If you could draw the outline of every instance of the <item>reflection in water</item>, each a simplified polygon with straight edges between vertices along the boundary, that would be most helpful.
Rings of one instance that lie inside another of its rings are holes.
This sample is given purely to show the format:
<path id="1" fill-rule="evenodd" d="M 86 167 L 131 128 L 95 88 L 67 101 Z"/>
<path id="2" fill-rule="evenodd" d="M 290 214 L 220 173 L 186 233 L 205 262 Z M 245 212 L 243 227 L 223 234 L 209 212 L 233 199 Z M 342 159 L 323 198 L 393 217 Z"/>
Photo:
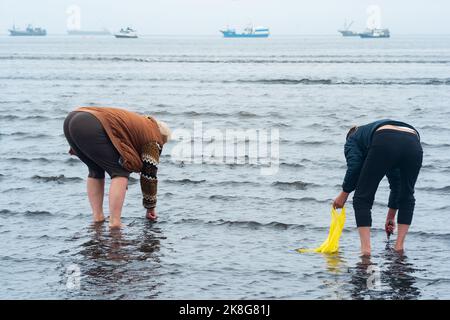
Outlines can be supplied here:
<path id="1" fill-rule="evenodd" d="M 333 254 L 326 254 L 324 255 L 326 259 L 327 266 L 327 270 L 331 273 L 339 274 L 344 272 L 345 261 L 339 253 L 335 253 Z"/>
<path id="2" fill-rule="evenodd" d="M 327 270 L 330 274 L 332 276 L 331 280 L 327 276 L 327 280 L 323 280 L 323 285 L 327 287 L 328 292 L 332 293 L 332 296 L 328 296 L 323 298 L 343 300 L 344 298 L 343 294 L 345 291 L 344 287 L 345 283 L 343 279 L 347 271 L 346 263 L 340 253 L 335 253 L 331 254 L 324 254 Z"/>
<path id="3" fill-rule="evenodd" d="M 158 290 L 160 286 L 158 274 L 160 267 L 159 253 L 160 249 L 160 240 L 164 238 L 160 229 L 149 223 L 144 223 L 141 230 L 135 233 L 136 227 L 129 227 L 125 235 L 122 230 L 110 230 L 106 224 L 95 225 L 89 230 L 91 239 L 83 244 L 80 253 L 82 257 L 78 263 L 81 268 L 82 275 L 81 286 L 81 294 L 96 297 L 104 297 L 108 295 L 117 298 L 133 298 L 135 293 L 140 298 L 155 298 L 158 294 Z"/>
<path id="4" fill-rule="evenodd" d="M 373 296 L 374 291 L 369 289 L 368 286 L 369 281 L 372 279 L 377 280 L 373 278 L 368 277 L 373 277 L 373 273 L 369 271 L 377 267 L 371 261 L 370 256 L 361 256 L 361 261 L 356 264 L 352 271 L 351 282 L 352 286 L 351 295 L 352 299 L 359 299 L 357 300 L 366 299 L 376 299 L 376 296 Z"/>
<path id="5" fill-rule="evenodd" d="M 391 296 L 392 299 L 417 299 L 420 295 L 420 290 L 415 286 L 416 280 L 412 274 L 416 271 L 412 263 L 409 263 L 407 257 L 403 254 L 399 254 L 392 250 L 388 250 L 386 254 L 387 270 L 382 273 L 382 280 L 386 281 L 392 289 Z"/>
<path id="6" fill-rule="evenodd" d="M 382 262 L 383 269 L 373 263 L 370 256 L 362 256 L 361 261 L 357 263 L 352 273 L 351 282 L 352 286 L 351 295 L 352 299 L 394 299 L 398 300 L 411 299 L 417 299 L 420 295 L 420 291 L 415 287 L 416 279 L 412 274 L 416 271 L 411 263 L 408 262 L 406 256 L 398 253 L 388 247 L 383 257 L 386 261 Z"/>

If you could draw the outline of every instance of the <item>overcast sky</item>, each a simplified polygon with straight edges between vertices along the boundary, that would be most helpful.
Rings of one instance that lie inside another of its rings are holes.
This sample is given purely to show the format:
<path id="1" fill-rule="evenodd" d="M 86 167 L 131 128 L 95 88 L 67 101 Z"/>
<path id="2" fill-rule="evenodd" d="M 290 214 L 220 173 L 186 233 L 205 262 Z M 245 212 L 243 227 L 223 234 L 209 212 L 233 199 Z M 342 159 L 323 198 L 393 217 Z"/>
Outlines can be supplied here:
<path id="1" fill-rule="evenodd" d="M 270 27 L 272 34 L 332 34 L 341 27 L 346 19 L 355 21 L 354 28 L 358 31 L 365 28 L 368 15 L 366 11 L 369 5 L 378 5 L 381 9 L 382 26 L 390 28 L 393 34 L 450 34 L 450 0 L 376 0 L 372 1 L 362 0 L 128 0 L 124 1 L 90 0 L 0 0 L 0 33 L 7 33 L 7 29 L 14 23 L 23 28 L 28 22 L 47 28 L 49 34 L 65 33 L 67 17 L 66 10 L 70 5 L 78 5 L 81 9 L 81 29 L 100 29 L 105 27 L 113 31 L 129 25 L 134 27 L 142 34 L 206 35 L 217 34 L 219 29 L 227 25 L 241 27 L 251 23 Z"/>

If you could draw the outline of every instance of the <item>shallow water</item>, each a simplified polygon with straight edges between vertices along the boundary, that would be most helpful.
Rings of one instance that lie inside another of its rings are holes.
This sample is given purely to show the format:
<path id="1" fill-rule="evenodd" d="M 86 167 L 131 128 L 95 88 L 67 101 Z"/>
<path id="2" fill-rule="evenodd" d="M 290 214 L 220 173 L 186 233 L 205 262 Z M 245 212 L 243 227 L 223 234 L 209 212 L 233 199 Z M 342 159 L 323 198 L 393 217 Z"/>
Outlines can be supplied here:
<path id="1" fill-rule="evenodd" d="M 450 179 L 450 135 L 448 103 L 450 96 L 450 37 L 424 37 L 400 36 L 385 40 L 344 39 L 337 36 L 321 37 L 283 37 L 267 39 L 224 39 L 212 37 L 150 37 L 130 41 L 111 38 L 61 37 L 35 39 L 2 37 L 0 43 L 0 292 L 0 298 L 168 298 L 385 299 L 419 299 L 450 298 L 449 256 L 450 230 L 448 223 Z M 193 120 L 201 120 L 206 128 L 278 128 L 280 132 L 280 169 L 276 175 L 262 177 L 258 166 L 246 164 L 224 165 L 180 163 L 170 158 L 171 143 L 164 150 L 159 173 L 159 222 L 152 224 L 144 219 L 138 182 L 131 180 L 123 215 L 124 230 L 111 233 L 105 225 L 92 226 L 85 192 L 86 168 L 78 160 L 67 155 L 68 146 L 62 133 L 62 124 L 66 114 L 78 105 L 110 105 L 155 115 L 176 128 L 193 129 Z M 369 262 L 358 257 L 358 238 L 350 202 L 339 254 L 330 256 L 295 253 L 297 247 L 315 247 L 326 237 L 331 199 L 337 195 L 345 169 L 342 147 L 346 130 L 352 123 L 365 123 L 381 117 L 408 121 L 420 130 L 424 149 L 424 165 L 417 186 L 417 208 L 407 243 L 407 254 L 402 258 L 388 250 L 383 229 L 389 185 L 382 181 L 374 207 L 373 256 Z M 70 268 L 80 269 L 80 288 L 67 287 Z M 367 288 L 372 269 L 380 279 L 375 287 Z"/>

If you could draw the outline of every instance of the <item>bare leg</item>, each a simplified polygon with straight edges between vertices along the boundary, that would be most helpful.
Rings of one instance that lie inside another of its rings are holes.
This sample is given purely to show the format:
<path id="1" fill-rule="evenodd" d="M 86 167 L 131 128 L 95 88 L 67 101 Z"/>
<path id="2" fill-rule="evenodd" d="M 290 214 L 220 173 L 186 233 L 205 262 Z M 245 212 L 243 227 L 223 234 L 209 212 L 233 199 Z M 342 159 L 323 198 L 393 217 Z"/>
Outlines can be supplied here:
<path id="1" fill-rule="evenodd" d="M 126 193 L 128 182 L 128 178 L 124 177 L 116 177 L 111 180 L 109 195 L 109 199 L 110 217 L 109 226 L 112 228 L 121 228 L 121 214 L 124 201 Z"/>
<path id="2" fill-rule="evenodd" d="M 359 227 L 358 229 L 360 237 L 361 247 L 361 254 L 364 256 L 370 256 L 371 252 L 370 232 L 370 227 Z"/>
<path id="3" fill-rule="evenodd" d="M 90 204 L 92 209 L 94 222 L 101 222 L 105 220 L 103 210 L 103 205 L 104 189 L 105 179 L 96 179 L 88 177 L 87 180 L 87 192 Z"/>
<path id="4" fill-rule="evenodd" d="M 406 236 L 407 233 L 409 229 L 409 225 L 403 224 L 398 224 L 398 234 L 395 246 L 395 250 L 399 252 L 403 252 L 404 248 L 404 243 Z"/>

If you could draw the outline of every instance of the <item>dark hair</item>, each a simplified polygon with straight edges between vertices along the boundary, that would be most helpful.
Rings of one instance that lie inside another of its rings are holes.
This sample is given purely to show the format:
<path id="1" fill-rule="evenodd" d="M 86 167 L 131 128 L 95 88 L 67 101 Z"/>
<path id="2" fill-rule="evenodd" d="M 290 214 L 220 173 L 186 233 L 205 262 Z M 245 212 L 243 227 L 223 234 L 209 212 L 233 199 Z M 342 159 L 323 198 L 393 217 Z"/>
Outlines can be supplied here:
<path id="1" fill-rule="evenodd" d="M 347 134 L 346 139 L 347 141 L 350 137 L 350 136 L 356 132 L 358 128 L 359 127 L 355 125 L 351 127 Z"/>

